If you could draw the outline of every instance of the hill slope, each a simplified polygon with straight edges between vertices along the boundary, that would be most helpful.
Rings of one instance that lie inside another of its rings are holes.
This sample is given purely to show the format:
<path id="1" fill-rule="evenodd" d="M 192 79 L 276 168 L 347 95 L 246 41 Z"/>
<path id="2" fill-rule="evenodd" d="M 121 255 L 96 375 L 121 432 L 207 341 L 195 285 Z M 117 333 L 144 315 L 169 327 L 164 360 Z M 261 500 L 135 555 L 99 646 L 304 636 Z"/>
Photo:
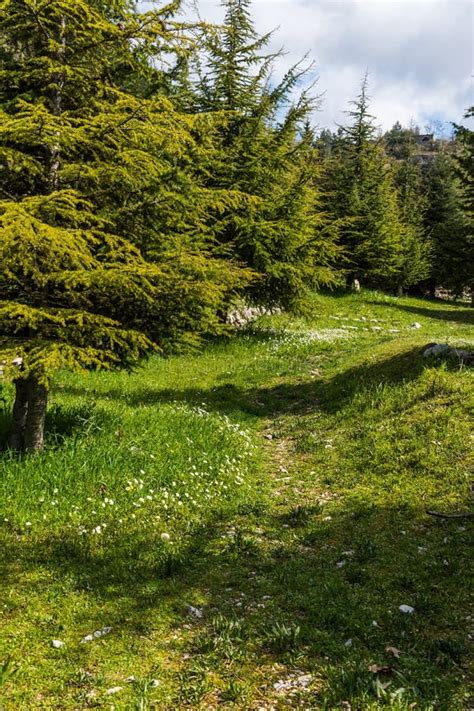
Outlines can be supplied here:
<path id="1" fill-rule="evenodd" d="M 338 708 L 367 709 L 390 708 L 459 709 L 467 706 L 469 519 L 435 518 L 425 511 L 455 512 L 469 508 L 472 458 L 469 405 L 472 401 L 472 372 L 457 362 L 449 364 L 423 360 L 420 348 L 431 341 L 472 347 L 472 310 L 461 306 L 363 293 L 344 297 L 314 296 L 305 317 L 267 316 L 231 341 L 211 344 L 201 354 L 152 361 L 135 374 L 60 375 L 57 380 L 49 416 L 49 446 L 41 456 L 23 460 L 1 455 L 2 633 L 0 659 L 9 660 L 0 679 L 4 709 L 149 708 Z M 98 629 L 106 633 L 82 644 L 81 639 Z M 402 604 L 415 610 L 401 613 Z"/>

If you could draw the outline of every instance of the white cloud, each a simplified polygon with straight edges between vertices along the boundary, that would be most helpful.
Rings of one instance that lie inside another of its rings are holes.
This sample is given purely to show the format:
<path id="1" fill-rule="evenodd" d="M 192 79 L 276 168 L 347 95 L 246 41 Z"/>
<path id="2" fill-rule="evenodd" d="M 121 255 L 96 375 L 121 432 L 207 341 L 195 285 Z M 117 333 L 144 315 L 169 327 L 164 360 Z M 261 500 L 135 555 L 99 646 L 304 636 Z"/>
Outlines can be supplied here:
<path id="1" fill-rule="evenodd" d="M 345 121 L 344 111 L 357 93 L 364 73 L 368 68 L 370 77 L 371 108 L 382 128 L 388 128 L 397 120 L 407 123 L 412 119 L 422 127 L 433 118 L 448 123 L 461 121 L 465 109 L 474 103 L 473 78 L 474 69 L 473 52 L 474 6 L 470 0 L 253 0 L 252 12 L 258 32 L 263 33 L 278 27 L 273 36 L 271 50 L 285 47 L 286 55 L 278 60 L 276 70 L 279 75 L 308 52 L 315 61 L 319 78 L 316 91 L 324 95 L 322 106 L 315 119 L 319 125 L 331 127 Z M 209 21 L 222 22 L 223 12 L 218 0 L 202 0 L 198 3 L 201 16 Z"/>

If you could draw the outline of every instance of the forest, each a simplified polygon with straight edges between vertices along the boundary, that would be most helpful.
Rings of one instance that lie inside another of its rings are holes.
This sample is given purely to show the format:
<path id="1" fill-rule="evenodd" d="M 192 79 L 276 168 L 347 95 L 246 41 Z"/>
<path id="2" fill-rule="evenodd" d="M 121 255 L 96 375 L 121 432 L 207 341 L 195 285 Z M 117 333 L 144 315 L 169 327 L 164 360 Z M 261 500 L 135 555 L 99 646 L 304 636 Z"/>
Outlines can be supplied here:
<path id="1" fill-rule="evenodd" d="M 318 86 L 310 83 L 312 66 L 305 56 L 276 81 L 273 33 L 257 33 L 250 0 L 224 0 L 224 23 L 184 19 L 181 0 L 144 10 L 132 0 L 0 0 L 0 532 L 4 554 L 5 634 L 0 644 L 0 709 L 169 708 L 462 709 L 468 702 L 465 642 L 468 508 L 472 505 L 468 400 L 472 395 L 472 308 L 474 293 L 474 105 L 447 134 L 397 120 L 384 132 L 372 112 L 370 70 L 347 99 L 344 125 L 330 129 L 317 126 Z"/>

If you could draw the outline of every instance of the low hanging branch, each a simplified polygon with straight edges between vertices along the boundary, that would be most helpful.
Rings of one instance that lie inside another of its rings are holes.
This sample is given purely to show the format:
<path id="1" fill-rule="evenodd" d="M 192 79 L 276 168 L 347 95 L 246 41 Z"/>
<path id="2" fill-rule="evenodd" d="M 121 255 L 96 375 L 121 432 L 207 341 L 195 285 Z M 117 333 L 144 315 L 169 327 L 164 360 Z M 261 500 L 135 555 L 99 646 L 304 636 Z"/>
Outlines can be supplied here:
<path id="1" fill-rule="evenodd" d="M 427 510 L 426 513 L 431 516 L 439 518 L 448 519 L 461 519 L 474 517 L 474 512 L 462 512 L 450 513 L 452 514 L 446 513 L 436 512 L 431 510 Z"/>

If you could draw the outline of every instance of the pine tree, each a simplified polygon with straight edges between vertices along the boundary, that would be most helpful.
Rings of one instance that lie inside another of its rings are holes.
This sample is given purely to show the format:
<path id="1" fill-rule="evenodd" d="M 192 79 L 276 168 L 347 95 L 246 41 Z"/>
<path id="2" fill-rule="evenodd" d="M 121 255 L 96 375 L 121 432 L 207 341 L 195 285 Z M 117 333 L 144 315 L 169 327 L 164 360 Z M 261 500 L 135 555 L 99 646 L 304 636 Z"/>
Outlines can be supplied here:
<path id="1" fill-rule="evenodd" d="M 399 283 L 399 288 L 421 286 L 428 275 L 431 268 L 431 243 L 426 233 L 424 219 L 427 206 L 423 173 L 420 162 L 416 159 L 416 145 L 414 132 L 410 129 L 405 129 L 397 122 L 389 133 L 384 135 L 384 142 L 387 154 L 394 158 L 394 184 L 398 192 L 398 200 L 400 211 L 400 218 L 406 229 L 404 244 L 404 258 Z"/>
<path id="2" fill-rule="evenodd" d="M 416 143 L 415 142 L 415 133 L 413 129 L 403 127 L 398 120 L 389 131 L 384 136 L 384 143 L 387 154 L 398 160 L 404 160 L 412 157 Z"/>
<path id="3" fill-rule="evenodd" d="M 455 136 L 458 149 L 455 155 L 457 166 L 457 172 L 461 185 L 462 199 L 462 205 L 465 221 L 465 230 L 463 243 L 460 247 L 464 256 L 464 266 L 460 280 L 464 282 L 464 288 L 470 289 L 472 302 L 474 306 L 474 131 L 464 126 L 455 125 Z M 466 111 L 465 118 L 474 118 L 474 105 Z"/>
<path id="4" fill-rule="evenodd" d="M 461 296 L 465 289 L 473 287 L 473 266 L 474 252 L 472 224 L 472 214 L 465 190 L 468 183 L 461 180 L 457 170 L 456 158 L 447 151 L 441 151 L 430 165 L 426 178 L 428 206 L 426 214 L 426 227 L 433 244 L 433 266 L 430 278 L 430 288 L 433 294 L 437 287 L 445 288 L 456 296 Z"/>
<path id="5" fill-rule="evenodd" d="M 137 16 L 132 3 L 123 1 L 49 0 L 0 0 L 0 161 L 2 168 L 0 212 L 0 341 L 4 376 L 14 379 L 16 390 L 12 443 L 16 449 L 36 450 L 42 447 L 48 388 L 52 372 L 58 367 L 131 367 L 145 354 L 163 343 L 191 340 L 218 327 L 218 310 L 249 273 L 205 251 L 212 234 L 196 237 L 208 211 L 235 201 L 235 196 L 192 187 L 193 171 L 185 172 L 199 148 L 192 134 L 196 121 L 177 113 L 168 99 L 158 96 L 143 99 L 119 83 L 120 77 L 140 77 L 145 63 L 138 49 L 165 43 L 167 34 L 162 13 Z M 169 203 L 180 208 L 174 221 L 165 207 Z M 160 210 L 164 214 L 158 226 L 149 223 Z"/>
<path id="6" fill-rule="evenodd" d="M 270 79 L 276 55 L 264 54 L 271 34 L 260 36 L 256 33 L 250 15 L 250 0 L 225 0 L 226 17 L 222 28 L 206 28 L 200 39 L 205 48 L 205 55 L 201 58 L 196 87 L 197 105 L 201 111 L 220 111 L 224 119 L 218 147 L 220 156 L 213 163 L 209 184 L 224 190 L 232 189 L 248 197 L 248 203 L 237 209 L 225 211 L 217 238 L 230 253 L 261 275 L 246 293 L 254 300 L 262 303 L 291 305 L 304 293 L 308 285 L 333 284 L 335 277 L 333 265 L 337 251 L 335 244 L 335 226 L 319 205 L 319 169 L 313 147 L 313 138 L 305 128 L 313 103 L 305 92 L 293 103 L 291 97 L 304 71 L 300 64 L 292 68 L 277 86 L 272 85 Z"/>
<path id="7" fill-rule="evenodd" d="M 340 219 L 346 219 L 347 223 L 342 232 L 342 242 L 346 249 L 348 263 L 347 272 L 351 281 L 355 276 L 368 285 L 398 291 L 418 281 L 426 274 L 428 253 L 419 230 L 401 211 L 393 166 L 378 139 L 373 116 L 369 114 L 368 81 L 367 75 L 363 81 L 359 95 L 348 112 L 350 123 L 341 129 L 333 145 L 332 155 L 328 162 L 327 182 L 331 208 Z M 408 194 L 405 195 L 405 206 L 408 211 Z"/>

